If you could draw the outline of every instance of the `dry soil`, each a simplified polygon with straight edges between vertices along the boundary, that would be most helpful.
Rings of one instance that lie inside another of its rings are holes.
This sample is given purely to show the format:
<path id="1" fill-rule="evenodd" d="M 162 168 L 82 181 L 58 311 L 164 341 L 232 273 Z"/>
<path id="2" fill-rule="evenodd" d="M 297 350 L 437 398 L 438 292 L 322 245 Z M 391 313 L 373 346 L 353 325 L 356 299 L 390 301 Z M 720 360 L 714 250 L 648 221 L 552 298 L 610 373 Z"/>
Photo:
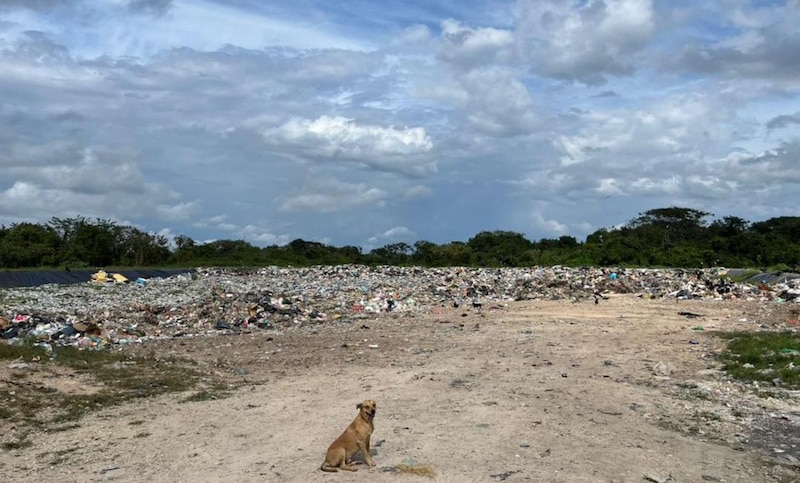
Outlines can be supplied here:
<path id="1" fill-rule="evenodd" d="M 0 480 L 17 482 L 70 481 L 171 482 L 423 482 L 430 478 L 401 472 L 399 466 L 431 470 L 439 482 L 522 481 L 551 482 L 728 482 L 797 481 L 798 408 L 796 398 L 771 398 L 747 385 L 727 380 L 715 358 L 725 342 L 713 333 L 718 330 L 755 330 L 772 322 L 758 319 L 759 309 L 744 302 L 649 301 L 621 294 L 599 302 L 523 302 L 483 307 L 480 313 L 470 308 L 443 308 L 430 315 L 383 314 L 379 317 L 278 331 L 151 342 L 137 350 L 192 358 L 240 385 L 227 398 L 184 403 L 185 394 L 140 401 L 87 415 L 74 430 L 31 435 L 32 447 L 0 452 Z M 378 402 L 372 448 L 377 467 L 359 466 L 359 471 L 330 474 L 319 472 L 326 448 L 356 415 L 356 403 L 369 398 Z M 691 319 L 677 313 L 690 311 L 701 316 Z"/>

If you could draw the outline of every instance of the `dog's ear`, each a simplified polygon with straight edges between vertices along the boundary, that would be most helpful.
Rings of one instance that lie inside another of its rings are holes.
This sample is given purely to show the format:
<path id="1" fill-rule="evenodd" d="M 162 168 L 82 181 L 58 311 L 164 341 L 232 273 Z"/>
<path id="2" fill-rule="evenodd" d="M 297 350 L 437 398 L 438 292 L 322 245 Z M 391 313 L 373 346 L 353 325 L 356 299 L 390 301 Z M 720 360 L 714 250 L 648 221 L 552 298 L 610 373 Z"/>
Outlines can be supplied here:
<path id="1" fill-rule="evenodd" d="M 356 409 L 361 409 L 362 405 L 361 403 L 358 403 L 356 407 L 358 408 Z"/>

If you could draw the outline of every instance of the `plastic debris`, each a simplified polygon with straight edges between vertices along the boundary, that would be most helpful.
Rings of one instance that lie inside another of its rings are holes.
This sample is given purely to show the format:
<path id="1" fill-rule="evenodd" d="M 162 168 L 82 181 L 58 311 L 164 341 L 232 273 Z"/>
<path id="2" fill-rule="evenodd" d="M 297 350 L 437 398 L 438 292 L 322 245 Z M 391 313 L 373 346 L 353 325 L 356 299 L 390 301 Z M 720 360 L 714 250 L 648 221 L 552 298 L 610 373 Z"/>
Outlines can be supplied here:
<path id="1" fill-rule="evenodd" d="M 687 270 L 570 267 L 484 268 L 434 268 L 342 265 L 299 268 L 268 267 L 250 270 L 206 268 L 165 278 L 137 278 L 134 283 L 113 283 L 121 279 L 101 269 L 92 278 L 92 283 L 4 289 L 6 303 L 0 306 L 0 338 L 8 341 L 31 337 L 35 342 L 95 349 L 118 345 L 135 344 L 158 338 L 223 335 L 229 332 L 273 330 L 324 323 L 350 324 L 387 313 L 402 315 L 432 314 L 461 307 L 464 317 L 487 312 L 518 300 L 569 300 L 574 302 L 599 303 L 616 294 L 632 294 L 648 300 L 665 299 L 744 300 L 762 302 L 785 301 L 779 307 L 800 306 L 800 278 L 786 278 L 771 285 L 771 290 L 763 290 L 758 283 L 732 282 L 725 269 Z M 702 314 L 680 312 L 689 318 Z"/>

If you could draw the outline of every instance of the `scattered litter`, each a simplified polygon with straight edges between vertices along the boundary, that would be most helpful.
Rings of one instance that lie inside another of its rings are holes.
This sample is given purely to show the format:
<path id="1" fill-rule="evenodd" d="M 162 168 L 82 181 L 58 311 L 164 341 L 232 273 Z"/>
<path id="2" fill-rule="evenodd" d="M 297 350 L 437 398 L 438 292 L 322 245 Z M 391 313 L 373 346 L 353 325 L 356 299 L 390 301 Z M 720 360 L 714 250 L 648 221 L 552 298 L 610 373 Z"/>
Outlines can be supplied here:
<path id="1" fill-rule="evenodd" d="M 332 322 L 368 327 L 364 322 L 378 314 L 441 314 L 460 307 L 462 317 L 481 315 L 482 309 L 493 310 L 518 300 L 569 300 L 575 303 L 595 303 L 617 294 L 634 294 L 646 299 L 691 299 L 771 301 L 800 305 L 800 278 L 785 278 L 770 285 L 773 290 L 763 290 L 758 283 L 732 282 L 725 269 L 685 270 L 601 268 L 535 267 L 497 269 L 452 267 L 435 268 L 345 265 L 298 268 L 267 267 L 251 270 L 203 268 L 173 276 L 129 279 L 101 269 L 92 275 L 90 283 L 3 289 L 5 304 L 0 306 L 0 340 L 31 339 L 51 345 L 70 345 L 84 349 L 101 349 L 117 345 L 141 344 L 153 339 L 222 335 L 260 330 L 276 330 Z M 679 312 L 688 318 L 703 317 L 695 312 Z"/>
<path id="2" fill-rule="evenodd" d="M 503 481 L 507 479 L 511 476 L 513 475 L 521 472 L 521 470 L 511 470 L 502 473 L 490 475 L 490 477 L 491 477 L 497 481 Z"/>

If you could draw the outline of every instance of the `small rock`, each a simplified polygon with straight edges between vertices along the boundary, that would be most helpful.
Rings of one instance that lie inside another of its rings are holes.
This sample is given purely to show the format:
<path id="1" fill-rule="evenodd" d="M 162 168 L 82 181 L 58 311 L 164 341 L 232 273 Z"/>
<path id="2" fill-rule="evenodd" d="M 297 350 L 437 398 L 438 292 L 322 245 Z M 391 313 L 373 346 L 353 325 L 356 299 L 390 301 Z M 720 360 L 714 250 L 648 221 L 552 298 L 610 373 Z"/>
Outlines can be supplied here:
<path id="1" fill-rule="evenodd" d="M 786 460 L 795 465 L 796 465 L 800 462 L 797 458 L 790 454 L 782 454 L 781 457 L 782 458 Z"/>
<path id="2" fill-rule="evenodd" d="M 670 363 L 664 363 L 663 361 L 659 361 L 653 368 L 653 372 L 658 375 L 665 376 L 669 376 L 675 370 L 675 366 Z"/>
<path id="3" fill-rule="evenodd" d="M 671 481 L 672 481 L 672 479 L 671 475 L 666 476 L 666 477 L 658 475 L 648 474 L 644 476 L 644 480 L 654 483 L 667 483 Z"/>

